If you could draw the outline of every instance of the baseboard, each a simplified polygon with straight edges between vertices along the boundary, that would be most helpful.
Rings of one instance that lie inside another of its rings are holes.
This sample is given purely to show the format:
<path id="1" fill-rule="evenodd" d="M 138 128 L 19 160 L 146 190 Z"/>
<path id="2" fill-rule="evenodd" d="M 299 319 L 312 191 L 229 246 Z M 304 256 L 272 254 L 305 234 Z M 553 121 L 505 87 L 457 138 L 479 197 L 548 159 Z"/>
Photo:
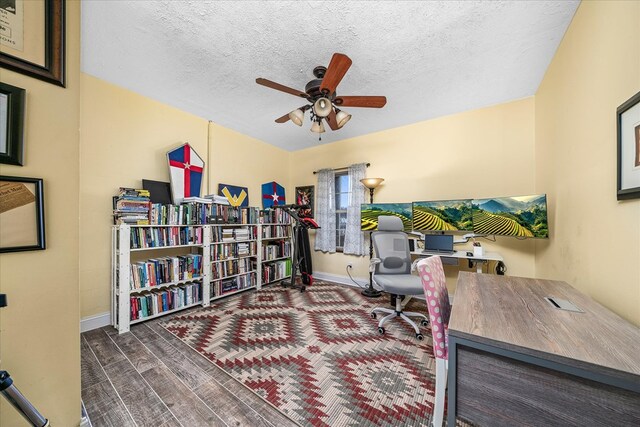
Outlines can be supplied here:
<path id="1" fill-rule="evenodd" d="M 346 285 L 358 288 L 358 287 L 348 276 L 338 275 L 328 273 L 320 272 L 314 272 L 313 275 L 314 279 L 324 280 L 337 283 Z M 353 279 L 362 285 L 363 287 L 367 287 L 369 279 L 368 277 L 364 278 L 360 277 L 354 277 Z M 412 298 L 420 299 L 425 300 L 424 295 L 417 295 Z M 381 290 L 378 286 L 374 285 L 374 288 Z"/>
<path id="2" fill-rule="evenodd" d="M 111 324 L 111 317 L 110 312 L 106 312 L 98 315 L 91 316 L 81 319 L 80 325 L 80 329 L 81 333 L 107 326 Z"/>
<path id="3" fill-rule="evenodd" d="M 312 274 L 314 279 L 323 280 L 342 284 L 355 287 L 359 287 L 349 277 L 345 275 L 338 275 L 316 271 Z M 369 279 L 360 277 L 354 277 L 352 278 L 362 286 L 360 287 L 367 287 Z"/>

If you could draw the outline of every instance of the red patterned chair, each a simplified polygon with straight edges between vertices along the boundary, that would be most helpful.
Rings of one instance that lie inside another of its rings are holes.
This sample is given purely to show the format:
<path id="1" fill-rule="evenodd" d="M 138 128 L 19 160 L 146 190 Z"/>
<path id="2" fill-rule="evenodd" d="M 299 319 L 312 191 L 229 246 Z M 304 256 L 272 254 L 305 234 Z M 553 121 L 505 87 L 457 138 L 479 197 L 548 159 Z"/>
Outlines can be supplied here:
<path id="1" fill-rule="evenodd" d="M 448 326 L 451 308 L 442 261 L 439 256 L 433 256 L 419 261 L 417 265 L 418 273 L 422 281 L 429 314 L 433 339 L 433 349 L 436 362 L 436 378 L 434 411 L 432 425 L 438 427 L 442 426 L 443 419 L 448 365 L 447 361 L 448 353 Z"/>

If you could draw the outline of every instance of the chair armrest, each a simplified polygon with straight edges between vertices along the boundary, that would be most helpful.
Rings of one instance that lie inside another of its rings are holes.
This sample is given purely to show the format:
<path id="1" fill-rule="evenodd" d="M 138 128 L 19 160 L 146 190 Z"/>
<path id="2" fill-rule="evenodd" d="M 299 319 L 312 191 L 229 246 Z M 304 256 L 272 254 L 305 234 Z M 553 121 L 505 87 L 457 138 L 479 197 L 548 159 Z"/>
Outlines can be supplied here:
<path id="1" fill-rule="evenodd" d="M 382 260 L 379 258 L 371 258 L 370 260 L 369 267 L 369 271 L 373 273 L 375 270 L 375 266 L 378 264 L 382 263 Z"/>

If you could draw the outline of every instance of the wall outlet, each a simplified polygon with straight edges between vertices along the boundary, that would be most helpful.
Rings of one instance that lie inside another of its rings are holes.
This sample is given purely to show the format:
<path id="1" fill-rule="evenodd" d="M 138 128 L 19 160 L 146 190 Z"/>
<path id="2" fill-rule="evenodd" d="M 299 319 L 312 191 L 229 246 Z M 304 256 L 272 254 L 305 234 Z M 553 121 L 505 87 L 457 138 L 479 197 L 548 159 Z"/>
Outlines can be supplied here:
<path id="1" fill-rule="evenodd" d="M 353 267 L 352 263 L 348 263 L 346 267 L 348 269 L 352 269 Z"/>

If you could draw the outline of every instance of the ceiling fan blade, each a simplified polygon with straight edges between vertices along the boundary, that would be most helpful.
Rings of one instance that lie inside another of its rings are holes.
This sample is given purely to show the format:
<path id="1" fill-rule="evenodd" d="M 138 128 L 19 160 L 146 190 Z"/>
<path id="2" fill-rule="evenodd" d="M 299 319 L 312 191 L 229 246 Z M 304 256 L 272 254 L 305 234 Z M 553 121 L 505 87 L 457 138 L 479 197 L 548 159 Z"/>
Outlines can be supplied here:
<path id="1" fill-rule="evenodd" d="M 334 54 L 323 78 L 320 88 L 323 93 L 328 94 L 335 92 L 336 88 L 352 64 L 352 60 L 344 54 L 338 53 L 334 53 Z"/>
<path id="2" fill-rule="evenodd" d="M 386 102 L 386 96 L 340 96 L 335 99 L 334 103 L 339 106 L 352 107 L 381 108 L 385 106 Z"/>
<path id="3" fill-rule="evenodd" d="M 275 120 L 276 123 L 284 123 L 290 120 L 289 113 L 288 113 Z"/>
<path id="4" fill-rule="evenodd" d="M 338 124 L 336 118 L 336 114 L 333 108 L 331 112 L 325 119 L 331 129 L 335 131 L 339 129 Z"/>
<path id="5" fill-rule="evenodd" d="M 263 78 L 257 78 L 255 83 L 277 90 L 291 94 L 297 96 L 304 98 L 306 98 L 309 96 L 305 93 L 300 91 L 280 84 Z"/>

